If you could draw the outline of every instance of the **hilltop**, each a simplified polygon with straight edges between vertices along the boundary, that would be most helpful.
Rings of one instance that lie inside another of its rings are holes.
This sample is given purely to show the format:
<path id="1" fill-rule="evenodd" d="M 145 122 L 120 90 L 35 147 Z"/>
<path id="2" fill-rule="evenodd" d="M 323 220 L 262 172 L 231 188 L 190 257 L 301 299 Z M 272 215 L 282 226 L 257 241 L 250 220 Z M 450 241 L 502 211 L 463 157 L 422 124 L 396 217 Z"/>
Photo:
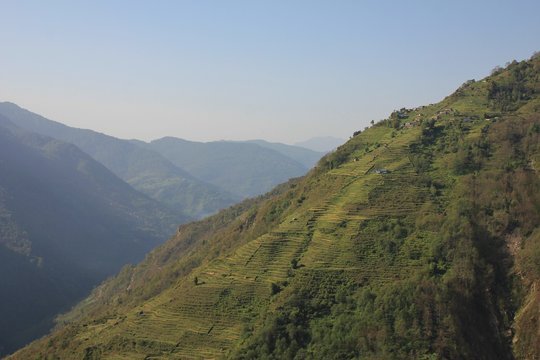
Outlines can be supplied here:
<path id="1" fill-rule="evenodd" d="M 524 62 L 514 62 L 483 80 L 465 82 L 456 92 L 434 105 L 398 110 L 365 131 L 355 133 L 353 138 L 325 157 L 304 177 L 289 181 L 264 196 L 251 199 L 201 221 L 183 225 L 167 243 L 151 252 L 141 264 L 127 268 L 95 290 L 92 295 L 66 316 L 55 332 L 14 354 L 13 359 L 44 358 L 185 359 L 210 358 L 257 359 L 354 358 L 377 359 L 530 359 L 540 357 L 539 325 L 536 312 L 540 298 L 538 287 L 540 256 L 540 102 L 540 56 Z"/>

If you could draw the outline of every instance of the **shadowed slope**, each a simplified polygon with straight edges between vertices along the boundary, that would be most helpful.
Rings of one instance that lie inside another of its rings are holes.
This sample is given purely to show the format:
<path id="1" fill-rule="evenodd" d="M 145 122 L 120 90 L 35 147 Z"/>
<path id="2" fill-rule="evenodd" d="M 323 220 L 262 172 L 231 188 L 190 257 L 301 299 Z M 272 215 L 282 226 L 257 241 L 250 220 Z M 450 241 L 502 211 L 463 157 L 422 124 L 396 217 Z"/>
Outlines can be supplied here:
<path id="1" fill-rule="evenodd" d="M 174 209 L 178 215 L 177 223 L 185 222 L 188 218 L 199 218 L 215 212 L 236 202 L 238 198 L 216 187 L 196 179 L 186 171 L 175 166 L 169 161 L 157 153 L 139 146 L 127 140 L 122 140 L 90 130 L 73 128 L 50 120 L 21 108 L 14 104 L 5 102 L 0 104 L 0 113 L 7 117 L 16 125 L 25 129 L 73 144 L 107 167 L 111 171 L 138 190 Z"/>
<path id="2" fill-rule="evenodd" d="M 537 303 L 538 234 L 540 223 L 540 180 L 537 163 L 540 159 L 540 115 L 539 87 L 540 57 L 525 62 L 515 63 L 484 81 L 469 82 L 438 104 L 398 112 L 355 137 L 327 156 L 304 178 L 289 182 L 265 197 L 246 202 L 200 222 L 184 225 L 168 243 L 154 251 L 136 268 L 128 268 L 95 291 L 81 306 L 65 318 L 73 321 L 52 334 L 15 354 L 14 359 L 39 358 L 52 353 L 64 358 L 165 359 L 235 358 L 242 359 L 366 358 L 373 359 L 487 359 L 538 358 L 538 323 L 532 315 Z"/>
<path id="3" fill-rule="evenodd" d="M 0 351 L 12 351 L 38 335 L 44 334 L 51 326 L 53 317 L 61 311 L 65 311 L 104 278 L 118 271 L 123 264 L 138 262 L 146 252 L 160 243 L 175 230 L 175 217 L 167 208 L 139 193 L 73 145 L 21 130 L 0 115 L 0 244 L 2 296 L 0 300 L 1 336 Z"/>

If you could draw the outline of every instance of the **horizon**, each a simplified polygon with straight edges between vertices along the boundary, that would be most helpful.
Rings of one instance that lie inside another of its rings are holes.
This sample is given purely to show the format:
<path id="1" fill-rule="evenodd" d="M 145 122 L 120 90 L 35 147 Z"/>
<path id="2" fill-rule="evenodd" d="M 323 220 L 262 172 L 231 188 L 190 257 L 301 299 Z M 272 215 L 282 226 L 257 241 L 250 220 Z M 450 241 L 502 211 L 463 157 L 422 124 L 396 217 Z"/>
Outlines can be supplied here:
<path id="1" fill-rule="evenodd" d="M 189 142 L 205 143 L 220 142 L 241 142 L 262 141 L 270 143 L 281 144 L 298 147 L 302 147 L 309 150 L 321 152 L 321 151 L 312 149 L 301 145 L 301 143 L 317 140 L 347 141 L 347 139 L 330 136 L 316 136 L 291 143 L 270 140 L 262 138 L 231 139 L 200 140 L 196 140 L 169 135 L 162 136 L 162 137 L 146 139 L 118 137 L 118 136 L 110 134 L 91 128 L 79 128 L 77 129 L 94 131 L 103 135 L 114 137 L 120 140 L 135 141 L 141 141 L 147 143 L 167 138 L 171 138 Z M 18 104 L 10 101 L 4 101 L 0 100 L 0 103 L 11 104 L 23 110 L 28 111 L 44 118 L 47 120 L 55 122 L 66 126 L 73 127 L 65 123 L 44 116 Z"/>
<path id="2" fill-rule="evenodd" d="M 0 61 L 0 100 L 11 102 L 47 118 L 73 127 L 86 128 L 120 138 L 148 141 L 168 136 L 197 141 L 242 141 L 256 139 L 291 144 L 321 136 L 331 136 L 346 140 L 352 133 L 388 116 L 392 110 L 437 102 L 469 79 L 480 79 L 488 75 L 491 69 L 511 61 L 529 58 L 538 48 L 540 25 L 536 18 L 540 5 L 532 0 L 509 3 L 480 1 L 473 4 L 463 1 L 446 4 L 426 4 L 420 1 L 405 4 L 341 2 L 337 4 L 300 1 L 292 4 L 238 1 L 223 4 L 216 2 L 161 2 L 150 5 L 138 2 L 95 2 L 91 4 L 55 3 L 46 5 L 36 1 L 3 4 L 4 20 L 0 27 L 4 53 Z"/>
<path id="3" fill-rule="evenodd" d="M 6 0 L 1 4 L 0 39 L 0 238 L 0 360 L 55 359 L 353 359 L 540 359 L 540 208 L 540 0 L 471 1 L 247 0 L 70 1 Z"/>

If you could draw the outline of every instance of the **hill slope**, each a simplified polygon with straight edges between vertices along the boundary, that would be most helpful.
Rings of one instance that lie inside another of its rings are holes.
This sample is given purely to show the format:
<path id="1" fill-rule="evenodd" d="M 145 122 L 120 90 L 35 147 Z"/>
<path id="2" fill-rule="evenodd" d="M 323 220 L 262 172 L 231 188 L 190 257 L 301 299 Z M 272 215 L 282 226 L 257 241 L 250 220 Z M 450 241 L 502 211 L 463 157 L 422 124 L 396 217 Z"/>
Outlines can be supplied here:
<path id="1" fill-rule="evenodd" d="M 0 353 L 13 350 L 49 330 L 56 314 L 67 309 L 87 294 L 92 287 L 120 269 L 125 264 L 139 262 L 147 251 L 161 243 L 162 239 L 174 232 L 176 217 L 167 208 L 137 192 L 75 146 L 21 130 L 0 115 L 0 280 L 2 291 L 0 299 Z"/>
<path id="2" fill-rule="evenodd" d="M 171 137 L 161 138 L 148 144 L 151 149 L 161 154 L 176 165 L 186 170 L 198 178 L 227 190 L 243 198 L 259 195 L 268 191 L 275 186 L 293 177 L 304 175 L 308 168 L 291 158 L 271 149 L 251 143 L 222 141 L 202 143 L 189 141 Z"/>
<path id="3" fill-rule="evenodd" d="M 540 354 L 539 325 L 537 316 L 540 242 L 540 98 L 540 56 L 528 61 L 514 64 L 483 81 L 469 82 L 438 104 L 410 110 L 404 109 L 356 136 L 322 160 L 305 178 L 291 181 L 266 196 L 244 202 L 203 221 L 185 225 L 169 242 L 152 252 L 138 267 L 126 268 L 115 278 L 101 285 L 81 306 L 65 318 L 71 321 L 51 335 L 14 354 L 13 359 L 40 358 L 55 354 L 62 358 L 167 359 L 229 358 L 246 359 L 362 358 L 377 359 L 487 359 L 538 358 Z"/>
<path id="4" fill-rule="evenodd" d="M 89 130 L 73 128 L 50 120 L 19 107 L 14 104 L 5 102 L 0 104 L 0 113 L 7 117 L 16 125 L 27 130 L 67 142 L 75 145 L 101 163 L 118 176 L 138 190 L 174 209 L 179 215 L 178 223 L 183 222 L 187 218 L 199 218 L 215 212 L 236 202 L 238 198 L 216 187 L 198 180 L 184 170 L 175 166 L 169 161 L 157 153 L 140 147 L 127 140 L 123 140 Z"/>

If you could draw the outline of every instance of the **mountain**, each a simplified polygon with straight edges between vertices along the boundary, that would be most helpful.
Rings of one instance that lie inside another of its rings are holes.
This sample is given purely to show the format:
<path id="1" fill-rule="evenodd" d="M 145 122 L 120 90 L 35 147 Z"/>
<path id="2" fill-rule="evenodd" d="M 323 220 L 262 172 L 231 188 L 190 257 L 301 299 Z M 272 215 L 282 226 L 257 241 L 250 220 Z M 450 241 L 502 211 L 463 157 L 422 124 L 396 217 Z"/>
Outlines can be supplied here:
<path id="1" fill-rule="evenodd" d="M 0 355 L 11 352 L 33 339 L 46 333 L 52 327 L 54 315 L 67 310 L 88 293 L 97 284 L 116 272 L 126 263 L 137 263 L 150 250 L 175 231 L 177 216 L 157 202 L 136 191 L 101 165 L 73 145 L 22 130 L 0 115 L 0 280 L 2 295 L 0 299 Z"/>
<path id="2" fill-rule="evenodd" d="M 317 137 L 311 138 L 307 140 L 295 143 L 296 146 L 305 148 L 310 149 L 314 151 L 326 153 L 331 151 L 335 149 L 346 140 L 329 136 L 324 137 Z"/>
<path id="3" fill-rule="evenodd" d="M 540 323 L 538 318 L 540 263 L 540 55 L 527 61 L 515 62 L 482 81 L 468 81 L 454 93 L 435 105 L 401 110 L 359 134 L 322 159 L 307 176 L 289 181 L 262 197 L 248 200 L 201 221 L 183 225 L 167 243 L 151 252 L 141 264 L 126 269 L 97 288 L 88 299 L 64 317 L 66 322 L 50 335 L 15 353 L 10 359 L 29 359 L 50 357 L 95 359 L 102 358 L 128 359 L 147 358 L 187 359 L 208 358 L 255 359 L 532 359 L 540 358 Z"/>
<path id="4" fill-rule="evenodd" d="M 278 184 L 286 181 L 290 178 L 304 175 L 309 168 L 277 151 L 253 143 L 224 141 L 208 142 L 196 142 L 170 137 L 166 137 L 151 142 L 146 146 L 159 153 L 179 167 L 183 168 L 196 177 L 204 181 L 226 190 L 242 198 L 259 195 L 268 191 Z"/>
<path id="5" fill-rule="evenodd" d="M 212 185 L 200 181 L 184 170 L 174 165 L 158 153 L 139 146 L 127 140 L 123 140 L 89 130 L 73 128 L 50 120 L 7 102 L 2 102 L 0 106 L 0 113 L 10 119 L 15 125 L 28 130 L 73 144 L 107 167 L 112 172 L 138 190 L 156 200 L 168 206 L 179 214 L 178 223 L 187 218 L 199 218 L 215 212 L 236 202 L 239 198 Z"/>
<path id="6" fill-rule="evenodd" d="M 250 140 L 245 142 L 253 143 L 266 148 L 274 150 L 300 163 L 308 169 L 312 168 L 322 157 L 326 152 L 315 151 L 305 148 L 298 146 L 284 144 L 282 143 L 270 142 L 263 140 L 258 139 L 256 140 Z"/>

